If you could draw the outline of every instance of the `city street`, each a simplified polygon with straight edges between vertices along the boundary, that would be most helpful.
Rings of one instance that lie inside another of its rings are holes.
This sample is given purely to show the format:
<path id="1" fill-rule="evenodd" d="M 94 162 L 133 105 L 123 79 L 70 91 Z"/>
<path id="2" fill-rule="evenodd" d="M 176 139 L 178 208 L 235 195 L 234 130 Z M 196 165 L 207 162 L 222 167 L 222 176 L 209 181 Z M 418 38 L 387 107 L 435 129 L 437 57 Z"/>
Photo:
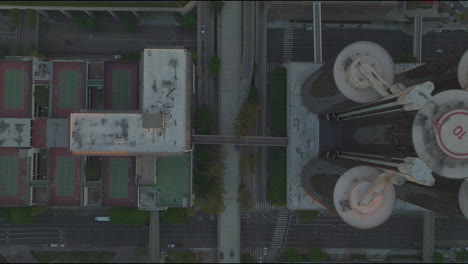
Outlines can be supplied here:
<path id="1" fill-rule="evenodd" d="M 422 55 L 423 61 L 433 59 L 444 57 L 455 53 L 461 50 L 466 50 L 468 47 L 468 32 L 465 32 L 465 30 L 444 30 L 443 32 L 437 33 L 433 31 L 423 35 L 422 40 Z M 437 50 L 441 50 L 444 52 L 437 52 Z"/>
<path id="2" fill-rule="evenodd" d="M 37 222 L 33 224 L 22 225 L 10 223 L 3 219 L 0 220 L 0 245 L 38 245 L 44 243 L 59 243 L 68 246 L 84 247 L 99 246 L 105 247 L 110 246 L 143 246 L 148 244 L 148 227 L 144 226 L 119 226 L 113 225 L 109 222 L 99 222 L 94 220 L 96 214 L 84 215 L 80 216 L 74 215 L 55 215 L 48 213 L 45 215 L 38 217 Z"/>
<path id="3" fill-rule="evenodd" d="M 195 50 L 197 40 L 195 30 L 187 30 L 174 26 L 152 25 L 139 25 L 134 32 L 125 31 L 121 26 L 116 26 L 112 22 L 102 23 L 102 28 L 95 32 L 87 32 L 79 28 L 71 22 L 50 24 L 42 22 L 40 25 L 39 36 L 39 48 L 41 53 L 48 57 L 67 57 L 74 56 L 85 57 L 89 56 L 98 57 L 108 57 L 120 52 L 140 50 L 144 48 L 155 47 L 165 47 L 182 46 L 190 50 Z"/>
<path id="4" fill-rule="evenodd" d="M 412 37 L 398 30 L 358 29 L 348 29 L 330 28 L 324 27 L 322 30 L 322 38 L 323 60 L 326 61 L 332 59 L 346 46 L 354 42 L 361 41 L 369 41 L 377 43 L 386 49 L 394 59 L 402 54 L 407 53 L 412 53 Z M 293 48 L 293 61 L 301 61 L 314 62 L 314 52 L 313 31 L 300 28 L 294 29 Z M 268 62 L 279 63 L 283 62 L 283 45 L 284 29 L 268 29 Z"/>
<path id="5" fill-rule="evenodd" d="M 167 248 L 167 244 L 178 244 L 178 246 L 186 248 L 217 248 L 217 217 L 199 213 L 199 214 L 190 218 L 186 223 L 178 225 L 169 224 L 161 218 L 159 230 L 160 230 L 160 242 L 161 248 Z"/>

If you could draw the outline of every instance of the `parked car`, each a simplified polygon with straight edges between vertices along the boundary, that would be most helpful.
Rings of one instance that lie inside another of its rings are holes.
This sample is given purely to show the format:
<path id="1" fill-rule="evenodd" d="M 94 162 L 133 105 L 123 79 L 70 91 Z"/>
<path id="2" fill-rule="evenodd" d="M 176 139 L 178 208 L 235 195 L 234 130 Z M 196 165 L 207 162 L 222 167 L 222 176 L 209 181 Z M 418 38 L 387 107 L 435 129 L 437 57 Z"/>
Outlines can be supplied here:
<path id="1" fill-rule="evenodd" d="M 230 252 L 230 256 L 233 257 L 234 255 L 234 253 L 232 249 Z"/>
<path id="2" fill-rule="evenodd" d="M 168 248 L 175 248 L 175 244 L 168 244 Z"/>
<path id="3" fill-rule="evenodd" d="M 203 25 L 201 25 L 201 33 L 204 34 L 205 32 L 205 26 Z"/>
<path id="4" fill-rule="evenodd" d="M 201 64 L 204 64 L 205 62 L 205 60 L 202 56 L 201 60 Z"/>
<path id="5" fill-rule="evenodd" d="M 95 217 L 95 220 L 98 221 L 102 221 L 106 222 L 110 221 L 110 218 L 107 216 L 102 216 L 100 217 Z"/>
<path id="6" fill-rule="evenodd" d="M 437 29 L 433 31 L 436 33 L 441 33 L 443 31 L 441 29 Z"/>
<path id="7" fill-rule="evenodd" d="M 267 256 L 268 254 L 268 247 L 265 247 L 263 250 L 263 256 Z"/>
<path id="8" fill-rule="evenodd" d="M 50 247 L 58 247 L 58 244 L 50 244 Z"/>
<path id="9" fill-rule="evenodd" d="M 239 145 L 235 145 L 235 151 L 238 152 L 239 152 L 240 148 Z"/>
<path id="10" fill-rule="evenodd" d="M 313 30 L 313 27 L 312 26 L 308 26 L 307 28 L 306 26 L 306 30 L 311 31 Z"/>
<path id="11" fill-rule="evenodd" d="M 438 49 L 437 48 L 436 53 L 443 53 L 444 52 L 443 49 Z"/>

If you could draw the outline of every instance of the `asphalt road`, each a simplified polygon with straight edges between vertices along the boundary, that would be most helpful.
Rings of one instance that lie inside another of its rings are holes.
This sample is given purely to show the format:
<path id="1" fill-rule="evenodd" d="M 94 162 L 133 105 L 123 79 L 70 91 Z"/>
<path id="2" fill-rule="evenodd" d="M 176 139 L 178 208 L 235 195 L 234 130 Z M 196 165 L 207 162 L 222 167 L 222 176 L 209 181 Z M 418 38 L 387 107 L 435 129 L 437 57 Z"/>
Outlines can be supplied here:
<path id="1" fill-rule="evenodd" d="M 387 30 L 365 29 L 338 29 L 322 28 L 323 48 L 323 60 L 326 61 L 331 59 L 335 56 L 346 46 L 354 42 L 361 41 L 369 41 L 377 43 L 387 50 L 394 59 L 404 53 L 412 53 L 412 37 L 399 30 Z"/>
<path id="2" fill-rule="evenodd" d="M 435 59 L 447 56 L 457 52 L 461 50 L 468 50 L 468 32 L 464 32 L 462 29 L 457 31 L 444 31 L 441 33 L 430 32 L 422 36 L 422 54 L 423 62 L 428 60 Z M 443 49 L 443 53 L 438 53 L 435 51 L 439 49 Z"/>
<path id="3" fill-rule="evenodd" d="M 148 244 L 148 227 L 144 226 L 119 226 L 113 225 L 109 222 L 98 222 L 93 219 L 95 215 L 85 216 L 64 215 L 58 216 L 50 214 L 38 217 L 37 223 L 26 225 L 13 224 L 0 219 L 0 245 L 37 245 L 43 243 L 60 243 L 69 246 L 85 247 L 98 246 L 106 247 L 107 246 L 143 246 Z"/>
<path id="4" fill-rule="evenodd" d="M 210 59 L 215 53 L 214 47 L 215 37 L 215 28 L 214 17 L 210 8 L 210 2 L 202 1 L 197 5 L 198 11 L 197 20 L 197 39 L 198 43 L 197 48 L 198 59 L 197 64 L 198 85 L 197 94 L 197 104 L 207 106 L 215 112 L 215 103 L 214 82 L 213 77 L 207 67 Z M 204 33 L 201 32 L 201 28 L 202 24 L 205 28 Z"/>
<path id="5" fill-rule="evenodd" d="M 255 84 L 258 90 L 259 103 L 262 110 L 257 125 L 257 134 L 261 136 L 266 136 L 266 131 L 268 116 L 268 94 L 266 80 L 266 73 L 267 51 L 264 47 L 267 46 L 267 4 L 261 1 L 256 3 L 256 48 L 255 57 L 257 65 L 257 71 L 255 79 L 256 83 Z M 258 161 L 257 166 L 256 177 L 250 181 L 252 184 L 251 189 L 254 202 L 265 202 L 266 200 L 267 173 L 266 166 L 267 162 L 266 147 L 257 147 L 259 163 Z"/>
<path id="6" fill-rule="evenodd" d="M 169 244 L 181 244 L 180 247 L 193 248 L 217 248 L 217 217 L 211 216 L 204 214 L 198 214 L 198 215 L 191 217 L 186 223 L 178 225 L 169 224 L 162 219 L 160 222 L 160 242 L 161 248 L 165 248 Z"/>
<path id="7" fill-rule="evenodd" d="M 386 49 L 394 59 L 404 53 L 412 53 L 412 37 L 407 35 L 401 31 L 397 30 L 358 29 L 344 29 L 330 28 L 322 27 L 322 43 L 323 61 L 330 60 L 335 56 L 346 46 L 354 42 L 361 41 L 369 41 L 377 43 Z M 293 50 L 293 61 L 301 61 L 314 62 L 314 35 L 312 30 L 300 29 L 294 29 Z M 268 29 L 268 62 L 272 63 L 282 63 L 283 37 L 284 29 Z M 423 50 L 425 45 L 423 44 Z"/>
<path id="8" fill-rule="evenodd" d="M 185 30 L 180 27 L 168 26 L 152 26 L 146 25 L 138 26 L 134 32 L 128 32 L 112 23 L 103 23 L 102 28 L 95 32 L 87 32 L 70 23 L 63 23 L 47 24 L 42 22 L 40 26 L 39 39 L 39 46 L 40 52 L 49 57 L 90 56 L 111 56 L 120 51 L 131 51 L 151 47 L 159 47 L 182 46 L 195 51 L 196 41 L 196 34 L 195 30 Z"/>

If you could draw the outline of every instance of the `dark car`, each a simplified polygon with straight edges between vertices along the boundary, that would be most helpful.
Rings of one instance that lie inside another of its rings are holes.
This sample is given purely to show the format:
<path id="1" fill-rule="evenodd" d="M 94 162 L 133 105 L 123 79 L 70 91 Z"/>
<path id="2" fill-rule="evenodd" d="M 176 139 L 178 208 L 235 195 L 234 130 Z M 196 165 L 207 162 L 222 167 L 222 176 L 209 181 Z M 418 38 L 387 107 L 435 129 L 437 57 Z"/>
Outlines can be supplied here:
<path id="1" fill-rule="evenodd" d="M 204 64 L 205 63 L 205 59 L 203 58 L 201 58 L 201 64 Z"/>

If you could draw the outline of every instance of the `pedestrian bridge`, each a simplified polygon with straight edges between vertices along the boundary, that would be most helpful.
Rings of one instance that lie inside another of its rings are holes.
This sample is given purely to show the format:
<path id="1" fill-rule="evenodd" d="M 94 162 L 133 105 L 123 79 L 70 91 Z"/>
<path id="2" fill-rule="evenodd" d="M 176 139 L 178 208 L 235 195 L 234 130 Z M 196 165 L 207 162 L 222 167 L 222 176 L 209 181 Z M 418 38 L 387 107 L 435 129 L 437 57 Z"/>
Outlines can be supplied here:
<path id="1" fill-rule="evenodd" d="M 192 142 L 195 144 L 224 144 L 247 145 L 272 146 L 288 146 L 288 137 L 262 137 L 250 136 L 240 137 L 234 136 L 212 135 L 192 135 Z"/>

